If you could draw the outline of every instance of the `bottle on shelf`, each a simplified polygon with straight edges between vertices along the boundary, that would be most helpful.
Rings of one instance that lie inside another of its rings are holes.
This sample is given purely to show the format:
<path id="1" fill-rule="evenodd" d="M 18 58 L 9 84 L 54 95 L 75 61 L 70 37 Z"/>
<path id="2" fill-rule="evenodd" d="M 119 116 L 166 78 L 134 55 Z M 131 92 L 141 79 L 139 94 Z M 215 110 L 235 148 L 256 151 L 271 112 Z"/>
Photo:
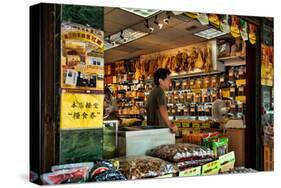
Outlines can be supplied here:
<path id="1" fill-rule="evenodd" d="M 211 87 L 210 81 L 210 77 L 208 76 L 204 78 L 203 87 L 203 88 L 207 88 Z"/>
<path id="2" fill-rule="evenodd" d="M 190 89 L 195 89 L 194 86 L 195 80 L 194 79 L 190 79 Z"/>
<path id="3" fill-rule="evenodd" d="M 184 116 L 189 116 L 189 105 L 187 103 L 184 108 Z"/>
<path id="4" fill-rule="evenodd" d="M 219 80 L 219 87 L 222 88 L 226 88 L 227 86 L 224 72 L 223 74 L 220 75 Z"/>
<path id="5" fill-rule="evenodd" d="M 218 87 L 218 77 L 215 75 L 211 77 L 211 87 L 214 88 Z"/>
<path id="6" fill-rule="evenodd" d="M 238 79 L 242 80 L 240 79 L 246 79 L 246 70 L 245 66 L 240 66 L 238 70 Z"/>
<path id="7" fill-rule="evenodd" d="M 245 96 L 245 87 L 246 86 L 242 85 L 238 87 L 238 96 Z"/>

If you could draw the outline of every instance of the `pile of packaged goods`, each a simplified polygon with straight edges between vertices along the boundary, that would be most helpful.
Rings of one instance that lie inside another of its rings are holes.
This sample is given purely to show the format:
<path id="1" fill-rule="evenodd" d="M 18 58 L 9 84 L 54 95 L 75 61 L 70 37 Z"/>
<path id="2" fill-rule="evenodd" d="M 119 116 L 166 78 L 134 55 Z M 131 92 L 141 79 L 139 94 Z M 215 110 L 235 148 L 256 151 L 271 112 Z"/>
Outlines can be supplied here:
<path id="1" fill-rule="evenodd" d="M 218 158 L 218 157 L 227 153 L 228 151 L 228 138 L 226 137 L 222 137 L 219 132 L 195 132 L 195 130 L 193 134 L 189 133 L 183 136 L 183 141 L 189 143 L 201 145 L 211 149 L 213 152 L 213 154 L 214 158 Z"/>
<path id="2" fill-rule="evenodd" d="M 228 138 L 224 137 L 219 137 L 219 135 L 216 131 L 215 133 L 211 133 L 203 134 L 202 137 L 202 145 L 207 147 L 211 149 L 213 152 L 214 158 L 218 158 L 218 157 L 227 153 L 228 151 Z"/>
<path id="3" fill-rule="evenodd" d="M 180 170 L 187 168 L 204 164 L 213 160 L 213 154 L 212 150 L 204 146 L 194 145 L 196 144 L 182 143 L 176 143 L 178 144 L 174 144 L 162 145 L 157 147 L 153 149 L 149 152 L 149 155 L 174 163 L 176 167 Z"/>
<path id="4" fill-rule="evenodd" d="M 108 161 L 102 160 L 98 161 L 96 161 L 94 162 L 94 166 L 91 171 L 90 176 L 90 181 L 107 181 L 122 180 L 126 180 L 126 178 L 117 170 L 116 169 L 112 163 Z"/>
<path id="5" fill-rule="evenodd" d="M 67 164 L 54 166 L 51 168 L 52 172 L 41 175 L 41 179 L 43 184 L 50 185 L 64 184 L 71 183 L 79 183 L 97 181 L 105 181 L 122 180 L 126 180 L 126 178 L 118 171 L 115 168 L 111 162 L 103 160 L 98 161 L 83 163 Z"/>
<path id="6" fill-rule="evenodd" d="M 176 170 L 172 164 L 161 159 L 148 156 L 134 156 L 132 157 L 124 157 L 113 159 L 113 161 L 117 161 L 118 164 L 119 162 L 119 168 L 118 170 L 128 179 L 134 180 L 135 179 L 139 179 L 157 177 L 176 173 Z"/>
<path id="7" fill-rule="evenodd" d="M 223 174 L 235 174 L 246 173 L 250 173 L 259 172 L 257 170 L 250 168 L 241 167 L 237 167 L 229 171 L 223 172 Z"/>

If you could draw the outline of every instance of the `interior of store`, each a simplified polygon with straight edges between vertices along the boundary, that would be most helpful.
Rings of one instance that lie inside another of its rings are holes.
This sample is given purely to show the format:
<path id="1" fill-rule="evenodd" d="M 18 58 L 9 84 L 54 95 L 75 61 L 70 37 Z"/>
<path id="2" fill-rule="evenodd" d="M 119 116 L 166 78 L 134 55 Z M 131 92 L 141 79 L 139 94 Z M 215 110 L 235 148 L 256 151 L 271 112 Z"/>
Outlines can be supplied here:
<path id="1" fill-rule="evenodd" d="M 246 46 L 241 37 L 235 38 L 230 34 L 221 33 L 210 24 L 202 25 L 198 20 L 183 14 L 176 15 L 171 12 L 162 11 L 151 15 L 147 19 L 143 17 L 119 8 L 105 8 L 104 12 L 105 18 L 105 55 L 105 85 L 110 88 L 116 98 L 118 107 L 118 116 L 120 120 L 119 129 L 123 128 L 127 130 L 142 128 L 141 124 L 146 126 L 145 117 L 145 104 L 147 96 L 153 87 L 152 74 L 158 68 L 169 68 L 172 72 L 172 84 L 170 89 L 167 93 L 168 111 L 170 120 L 179 128 L 176 134 L 176 142 L 191 142 L 195 144 L 200 144 L 200 133 L 222 131 L 220 124 L 216 122 L 212 116 L 212 104 L 218 99 L 223 99 L 223 103 L 218 105 L 226 105 L 229 109 L 226 115 L 228 119 L 223 125 L 229 137 L 233 137 L 229 145 L 231 150 L 236 150 L 237 166 L 245 166 L 245 139 L 246 73 Z M 144 33 L 144 36 L 129 42 L 124 42 L 124 37 L 130 37 L 125 31 L 132 28 L 135 33 Z M 205 31 L 210 36 L 195 36 Z M 194 67 L 187 66 L 194 60 Z M 118 47 L 113 41 L 120 42 Z M 137 76 L 138 68 L 141 73 Z M 154 27 L 152 32 L 149 27 Z M 141 66 L 146 66 L 142 70 Z M 189 59 L 185 56 L 192 57 Z"/>

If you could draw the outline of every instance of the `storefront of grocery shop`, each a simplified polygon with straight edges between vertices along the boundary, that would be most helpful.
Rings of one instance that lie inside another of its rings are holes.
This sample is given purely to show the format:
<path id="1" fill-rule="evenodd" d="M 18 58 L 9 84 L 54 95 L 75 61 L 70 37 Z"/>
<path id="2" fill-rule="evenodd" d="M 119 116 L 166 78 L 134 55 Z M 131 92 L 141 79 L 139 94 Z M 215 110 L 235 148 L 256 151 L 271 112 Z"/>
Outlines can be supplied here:
<path id="1" fill-rule="evenodd" d="M 228 173 L 237 173 L 273 170 L 273 48 L 273 18 L 165 11 L 70 5 L 48 4 L 40 4 L 32 7 L 30 13 L 31 54 L 30 59 L 31 110 L 30 123 L 30 159 L 31 181 L 41 184 L 56 184 L 95 181 L 104 181 L 219 174 Z M 155 72 L 160 69 L 170 70 L 171 85 L 164 90 L 165 98 L 165 110 L 172 126 L 177 126 L 175 133 L 165 124 L 147 124 L 147 108 L 151 91 L 155 88 L 154 78 Z"/>

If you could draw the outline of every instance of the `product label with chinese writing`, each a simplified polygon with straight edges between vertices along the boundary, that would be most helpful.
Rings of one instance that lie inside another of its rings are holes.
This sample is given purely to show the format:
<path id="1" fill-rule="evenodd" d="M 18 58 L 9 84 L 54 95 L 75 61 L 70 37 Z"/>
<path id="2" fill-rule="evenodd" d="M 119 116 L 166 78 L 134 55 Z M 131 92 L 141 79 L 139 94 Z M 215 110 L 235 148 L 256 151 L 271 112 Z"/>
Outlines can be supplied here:
<path id="1" fill-rule="evenodd" d="M 62 93 L 61 98 L 61 113 L 60 128 L 63 129 L 73 129 L 94 128 L 101 128 L 103 124 L 103 105 L 104 95 L 88 94 L 66 93 Z"/>
<path id="2" fill-rule="evenodd" d="M 220 169 L 220 164 L 219 160 L 217 160 L 206 164 L 202 166 L 202 175 L 209 175 L 218 174 L 218 173 Z"/>
<path id="3" fill-rule="evenodd" d="M 180 177 L 189 176 L 196 176 L 201 175 L 201 166 L 197 166 L 199 167 L 189 168 L 183 171 L 180 171 L 179 174 Z"/>

